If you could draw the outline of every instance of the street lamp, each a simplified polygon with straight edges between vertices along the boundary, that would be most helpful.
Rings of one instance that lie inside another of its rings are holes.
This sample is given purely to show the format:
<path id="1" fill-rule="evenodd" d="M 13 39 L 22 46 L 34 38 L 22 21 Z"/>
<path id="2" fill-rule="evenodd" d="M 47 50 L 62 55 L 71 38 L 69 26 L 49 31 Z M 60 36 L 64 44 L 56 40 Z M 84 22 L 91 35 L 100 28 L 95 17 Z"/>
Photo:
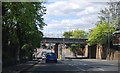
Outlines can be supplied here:
<path id="1" fill-rule="evenodd" d="M 108 21 L 108 25 L 109 23 L 108 30 L 108 44 L 107 55 L 109 54 L 110 48 L 110 18 L 112 14 L 111 15 L 110 11 L 108 11 L 106 19 L 107 17 Z"/>
<path id="2" fill-rule="evenodd" d="M 117 5 L 116 9 L 117 19 L 117 24 L 119 24 L 119 20 L 120 12 L 120 4 L 119 6 L 120 2 L 118 2 Z M 120 30 L 120 29 L 119 25 L 117 29 Z"/>

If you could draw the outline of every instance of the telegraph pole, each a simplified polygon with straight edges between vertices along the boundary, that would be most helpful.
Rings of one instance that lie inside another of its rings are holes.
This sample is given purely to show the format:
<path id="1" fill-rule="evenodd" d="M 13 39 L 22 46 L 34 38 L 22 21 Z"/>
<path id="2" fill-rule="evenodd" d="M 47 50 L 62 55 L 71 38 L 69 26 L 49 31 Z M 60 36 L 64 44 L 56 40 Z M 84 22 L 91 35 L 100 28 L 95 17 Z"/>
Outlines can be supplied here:
<path id="1" fill-rule="evenodd" d="M 108 29 L 108 54 L 109 56 L 110 46 L 110 24 L 109 23 L 110 23 L 109 19 L 110 17 L 108 15 L 108 24 L 109 24 Z M 109 13 L 109 15 L 110 15 L 110 14 Z"/>
<path id="2" fill-rule="evenodd" d="M 108 38 L 107 43 L 108 41 L 107 45 L 108 43 L 107 54 L 107 55 L 109 58 L 108 54 L 109 56 L 110 46 L 110 13 L 109 11 L 107 15 L 109 16 L 105 17 L 108 19 L 108 25 L 109 23 L 108 28 Z"/>
<path id="3" fill-rule="evenodd" d="M 120 14 L 120 4 L 119 6 L 120 2 L 118 2 L 117 5 L 116 9 L 117 19 L 117 24 L 119 24 L 119 20 Z M 120 30 L 120 27 L 116 28 L 119 30 Z"/>

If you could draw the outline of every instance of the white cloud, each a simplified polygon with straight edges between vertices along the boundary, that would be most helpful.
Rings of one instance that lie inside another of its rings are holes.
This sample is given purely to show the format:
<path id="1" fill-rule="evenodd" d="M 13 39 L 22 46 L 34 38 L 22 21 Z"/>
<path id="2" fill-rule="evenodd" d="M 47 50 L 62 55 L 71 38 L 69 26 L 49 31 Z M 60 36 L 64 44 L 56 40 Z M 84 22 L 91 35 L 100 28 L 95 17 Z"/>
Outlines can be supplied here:
<path id="1" fill-rule="evenodd" d="M 52 3 L 46 4 L 47 10 L 47 14 L 43 17 L 45 17 L 45 20 L 47 24 L 47 26 L 45 26 L 43 31 L 44 33 L 46 32 L 50 33 L 49 32 L 58 34 L 58 32 L 63 32 L 69 30 L 82 29 L 80 30 L 90 31 L 88 30 L 94 27 L 95 27 L 95 23 L 96 23 L 98 19 L 97 16 L 98 18 L 98 13 L 100 10 L 101 9 L 105 7 L 106 6 L 105 3 L 96 3 L 88 2 L 85 0 L 80 1 L 78 0 L 59 0 L 61 1 L 56 1 Z"/>
<path id="2" fill-rule="evenodd" d="M 48 5 L 46 5 L 47 10 L 46 14 L 47 12 L 47 15 L 58 15 L 59 12 L 59 15 L 63 15 L 64 14 L 60 11 L 63 11 L 63 6 L 67 5 L 66 4 L 66 2 L 64 1 L 58 1 L 60 2 L 55 2 Z"/>
<path id="3" fill-rule="evenodd" d="M 60 21 L 58 20 L 59 21 L 55 20 L 51 20 L 51 22 L 47 25 L 49 26 L 45 26 L 44 29 L 49 30 L 57 30 L 64 29 L 64 30 L 68 29 L 68 26 L 70 30 L 70 28 L 74 29 L 77 28 L 81 29 L 85 29 L 89 27 L 89 25 L 92 26 L 93 28 L 94 24 L 93 26 L 94 21 L 96 21 L 95 17 L 96 19 L 96 16 L 94 15 L 90 16 L 82 17 L 79 19 L 71 19 L 73 20 L 68 19 L 64 19 Z M 93 21 L 93 19 L 94 19 L 94 20 Z M 90 25 L 90 24 L 91 24 L 92 25 Z"/>
<path id="4" fill-rule="evenodd" d="M 66 0 L 64 1 L 59 1 L 52 3 L 48 5 L 46 5 L 47 9 L 47 13 L 46 11 L 47 15 L 57 15 L 57 16 L 60 15 L 64 16 L 70 14 L 71 14 L 82 11 L 83 9 L 84 11 L 84 8 L 90 4 L 92 3 L 84 2 L 85 1 L 80 2 L 79 0 Z M 58 14 L 58 13 L 59 13 L 60 14 Z"/>

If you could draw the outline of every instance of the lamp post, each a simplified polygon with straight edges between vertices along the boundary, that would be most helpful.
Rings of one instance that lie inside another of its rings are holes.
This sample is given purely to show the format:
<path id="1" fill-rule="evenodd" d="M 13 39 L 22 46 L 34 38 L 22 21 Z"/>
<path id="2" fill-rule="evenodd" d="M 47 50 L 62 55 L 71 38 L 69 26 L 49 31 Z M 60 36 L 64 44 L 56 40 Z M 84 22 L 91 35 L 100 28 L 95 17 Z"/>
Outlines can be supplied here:
<path id="1" fill-rule="evenodd" d="M 120 2 L 118 2 L 117 5 L 116 9 L 117 19 L 117 24 L 119 24 L 119 20 L 120 12 Z M 118 25 L 118 30 L 120 30 L 120 27 Z"/>
<path id="2" fill-rule="evenodd" d="M 109 25 L 108 28 L 108 43 L 107 54 L 108 56 L 110 49 L 110 17 L 111 15 L 110 10 L 107 14 L 107 17 L 105 17 L 109 20 L 107 20 Z"/>

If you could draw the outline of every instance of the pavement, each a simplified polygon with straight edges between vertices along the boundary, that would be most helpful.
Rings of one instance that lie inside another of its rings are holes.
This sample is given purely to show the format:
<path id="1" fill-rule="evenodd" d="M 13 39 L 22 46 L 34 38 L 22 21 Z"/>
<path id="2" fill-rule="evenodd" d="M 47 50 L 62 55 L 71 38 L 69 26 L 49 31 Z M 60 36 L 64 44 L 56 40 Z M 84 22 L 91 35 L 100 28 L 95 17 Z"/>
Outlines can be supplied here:
<path id="1" fill-rule="evenodd" d="M 28 61 L 28 62 L 16 65 L 3 68 L 2 71 L 2 73 L 20 73 L 20 72 L 28 69 L 32 67 L 38 63 L 38 61 Z"/>
<path id="2" fill-rule="evenodd" d="M 78 57 L 72 56 L 66 56 L 65 59 L 88 59 L 88 57 L 82 56 L 76 56 Z"/>
<path id="3" fill-rule="evenodd" d="M 120 61 L 118 60 L 107 60 L 95 59 L 80 59 L 80 61 L 84 61 L 95 62 L 108 63 L 114 64 L 118 64 L 119 66 Z"/>
<path id="4" fill-rule="evenodd" d="M 118 61 L 117 60 L 111 61 L 107 60 L 103 60 L 91 59 L 79 59 L 81 60 L 76 59 L 72 59 L 71 62 L 68 58 L 68 60 L 62 62 L 70 66 L 72 66 L 76 67 L 81 70 L 84 71 L 116 71 L 120 70 L 118 65 Z"/>
<path id="5" fill-rule="evenodd" d="M 2 72 L 2 61 L 0 59 L 0 73 Z"/>

